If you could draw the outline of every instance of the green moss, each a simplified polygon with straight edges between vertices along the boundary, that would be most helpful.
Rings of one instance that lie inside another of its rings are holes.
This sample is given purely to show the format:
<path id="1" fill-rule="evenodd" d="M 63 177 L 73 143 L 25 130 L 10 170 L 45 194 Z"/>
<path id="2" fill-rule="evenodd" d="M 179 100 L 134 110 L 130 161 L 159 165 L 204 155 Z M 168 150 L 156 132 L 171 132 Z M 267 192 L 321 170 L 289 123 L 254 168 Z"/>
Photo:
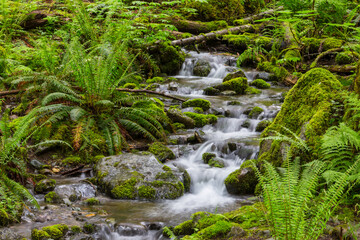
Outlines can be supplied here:
<path id="1" fill-rule="evenodd" d="M 71 156 L 69 157 L 68 157 L 63 160 L 62 161 L 63 164 L 66 165 L 78 165 L 82 163 L 82 159 L 80 157 L 76 156 Z"/>
<path id="2" fill-rule="evenodd" d="M 224 163 L 220 161 L 215 159 L 216 158 L 213 158 L 209 160 L 208 165 L 212 167 L 221 168 L 225 167 L 224 166 Z"/>
<path id="3" fill-rule="evenodd" d="M 184 108 L 191 107 L 199 107 L 204 111 L 210 110 L 211 104 L 208 100 L 202 99 L 191 99 L 193 100 L 188 100 L 182 104 L 183 109 Z"/>
<path id="4" fill-rule="evenodd" d="M 100 205 L 100 201 L 98 199 L 94 198 L 89 198 L 88 200 L 87 198 L 84 202 L 85 204 L 90 206 L 95 205 Z"/>
<path id="5" fill-rule="evenodd" d="M 149 148 L 149 152 L 153 153 L 159 161 L 163 162 L 166 160 L 171 160 L 176 158 L 175 154 L 166 146 L 164 144 L 159 142 L 154 142 L 156 143 L 151 144 Z"/>
<path id="6" fill-rule="evenodd" d="M 284 126 L 299 135 L 301 131 L 307 142 L 308 146 L 313 149 L 312 154 L 316 154 L 310 159 L 317 159 L 316 155 L 320 142 L 320 138 L 330 126 L 331 110 L 332 105 L 331 100 L 335 100 L 339 98 L 342 87 L 341 84 L 332 73 L 324 69 L 318 68 L 314 68 L 302 76 L 295 85 L 288 93 L 282 106 L 281 110 L 269 127 L 262 134 L 263 137 L 269 136 L 270 131 L 279 131 L 284 133 L 284 130 L 279 126 Z M 261 141 L 261 147 L 260 158 L 265 159 L 275 164 L 280 165 L 282 161 L 281 150 L 282 145 L 276 141 L 270 143 L 267 141 Z M 306 160 L 305 154 L 302 159 Z"/>
<path id="7" fill-rule="evenodd" d="M 339 39 L 333 38 L 328 38 L 324 40 L 322 44 L 323 44 L 322 47 L 323 47 L 323 51 L 326 51 L 332 49 L 339 48 L 343 45 L 343 41 Z"/>
<path id="8" fill-rule="evenodd" d="M 212 153 L 211 153 L 205 152 L 207 153 L 203 153 L 202 158 L 202 159 L 204 162 L 204 163 L 208 164 L 211 159 L 216 157 L 216 154 Z"/>
<path id="9" fill-rule="evenodd" d="M 44 199 L 47 204 L 48 203 L 62 203 L 63 201 L 62 199 L 56 192 L 52 191 L 48 193 L 44 196 Z"/>
<path id="10" fill-rule="evenodd" d="M 135 186 L 138 181 L 139 180 L 135 177 L 130 178 L 132 179 L 127 180 L 121 184 L 120 184 L 111 190 L 111 194 L 113 198 L 118 199 L 135 199 L 136 197 L 136 190 Z"/>
<path id="11" fill-rule="evenodd" d="M 154 77 L 154 78 L 146 80 L 146 83 L 150 84 L 155 83 L 162 83 L 166 80 L 162 77 Z"/>
<path id="12" fill-rule="evenodd" d="M 303 42 L 306 48 L 306 50 L 310 53 L 318 53 L 319 51 L 322 40 L 321 39 L 311 38 L 303 38 Z"/>
<path id="13" fill-rule="evenodd" d="M 195 121 L 195 126 L 198 127 L 202 127 L 208 124 L 216 123 L 217 122 L 217 118 L 216 116 L 212 114 L 208 114 L 208 115 L 196 113 L 188 112 L 184 112 L 185 115 L 191 118 Z"/>
<path id="14" fill-rule="evenodd" d="M 181 52 L 180 48 L 177 48 L 166 43 L 162 43 L 158 45 L 160 49 L 157 49 L 155 54 L 153 55 L 157 62 L 158 62 L 158 66 L 160 67 L 161 72 L 171 75 L 174 75 L 180 70 L 185 58 L 184 54 Z"/>
<path id="15" fill-rule="evenodd" d="M 340 65 L 349 64 L 353 63 L 354 59 L 352 53 L 349 51 L 345 52 L 341 52 L 336 55 L 335 62 Z"/>
<path id="16" fill-rule="evenodd" d="M 34 228 L 31 232 L 31 240 L 44 240 L 50 238 L 50 235 L 46 232 L 41 230 L 35 229 Z"/>
<path id="17" fill-rule="evenodd" d="M 238 94 L 244 94 L 246 89 L 247 89 L 248 85 L 247 79 L 243 77 L 238 78 L 232 79 L 230 80 L 222 83 L 222 84 L 215 87 L 221 91 L 230 90 L 234 91 Z"/>
<path id="18" fill-rule="evenodd" d="M 190 235 L 194 233 L 194 229 L 193 222 L 191 219 L 180 224 L 175 227 L 174 227 L 173 231 L 176 236 L 185 235 Z"/>
<path id="19" fill-rule="evenodd" d="M 258 94 L 262 93 L 262 91 L 258 89 L 251 87 L 247 87 L 245 91 L 245 93 L 250 95 L 254 94 Z"/>
<path id="20" fill-rule="evenodd" d="M 177 123 L 173 123 L 173 127 L 177 130 L 184 129 L 186 129 L 185 125 L 181 123 L 175 122 Z"/>
<path id="21" fill-rule="evenodd" d="M 261 132 L 268 127 L 271 123 L 271 121 L 267 120 L 264 120 L 257 124 L 255 131 L 256 130 L 257 132 Z"/>
<path id="22" fill-rule="evenodd" d="M 50 226 L 48 226 L 41 229 L 50 235 L 49 236 L 53 239 L 56 240 L 63 238 L 65 234 L 66 234 L 69 229 L 67 225 L 63 224 L 58 224 Z"/>
<path id="23" fill-rule="evenodd" d="M 219 221 L 226 220 L 226 217 L 222 215 L 218 214 L 214 214 L 206 213 L 204 214 L 200 214 L 197 216 L 201 217 L 196 221 L 195 226 L 198 229 L 204 229 L 214 224 Z M 193 220 L 195 218 L 197 218 L 193 216 Z"/>
<path id="24" fill-rule="evenodd" d="M 83 232 L 89 234 L 94 233 L 95 231 L 95 225 L 90 223 L 85 223 L 83 227 Z"/>
<path id="25" fill-rule="evenodd" d="M 258 63 L 257 68 L 260 71 L 272 72 L 272 70 L 274 67 L 274 66 L 271 62 L 267 61 L 265 61 Z"/>
<path id="26" fill-rule="evenodd" d="M 167 199 L 174 199 L 178 198 L 184 194 L 184 186 L 182 182 L 175 183 L 165 182 L 164 181 L 163 185 L 167 185 L 170 189 L 170 192 L 164 197 Z"/>
<path id="27" fill-rule="evenodd" d="M 134 89 L 138 88 L 136 84 L 134 83 L 127 83 L 123 85 L 123 88 L 130 89 Z"/>
<path id="28" fill-rule="evenodd" d="M 43 193 L 48 192 L 54 190 L 56 183 L 57 182 L 53 179 L 46 179 L 42 180 L 35 185 L 35 189 L 34 189 L 36 193 Z"/>
<path id="29" fill-rule="evenodd" d="M 188 172 L 185 170 L 183 174 L 183 178 L 184 178 L 183 182 L 184 184 L 184 188 L 185 192 L 189 192 L 190 191 L 191 183 L 191 178 Z"/>
<path id="30" fill-rule="evenodd" d="M 204 91 L 204 95 L 213 96 L 215 96 L 220 94 L 220 90 L 213 87 L 208 87 L 203 90 Z"/>
<path id="31" fill-rule="evenodd" d="M 242 105 L 241 102 L 237 101 L 231 101 L 227 103 L 227 105 L 232 106 Z"/>
<path id="32" fill-rule="evenodd" d="M 258 182 L 254 172 L 251 168 L 245 168 L 241 167 L 241 168 L 231 173 L 224 181 L 227 191 L 232 194 L 253 194 L 255 190 L 256 185 Z"/>
<path id="33" fill-rule="evenodd" d="M 160 180 L 170 180 L 175 178 L 175 176 L 172 172 L 171 170 L 169 171 L 163 172 L 159 172 L 155 177 L 155 179 Z"/>
<path id="34" fill-rule="evenodd" d="M 71 226 L 71 232 L 75 234 L 80 233 L 81 232 L 81 228 L 79 226 L 73 225 L 75 226 Z"/>
<path id="35" fill-rule="evenodd" d="M 253 83 L 252 81 L 250 85 L 253 86 L 254 86 L 260 89 L 266 89 L 270 88 L 271 85 L 265 81 L 261 79 L 257 79 L 253 81 Z"/>
<path id="36" fill-rule="evenodd" d="M 0 227 L 6 226 L 10 223 L 10 219 L 8 215 L 4 209 L 0 209 Z"/>
<path id="37" fill-rule="evenodd" d="M 264 110 L 261 108 L 257 106 L 253 108 L 249 114 L 249 117 L 252 118 L 257 118 Z"/>
<path id="38" fill-rule="evenodd" d="M 138 189 L 138 194 L 141 199 L 146 199 L 151 200 L 155 199 L 156 195 L 156 191 L 153 187 L 149 186 L 140 186 Z"/>
<path id="39" fill-rule="evenodd" d="M 230 222 L 223 220 L 219 220 L 221 221 L 218 221 L 214 224 L 198 232 L 197 235 L 202 239 L 214 239 L 225 238 L 228 232 L 229 233 L 231 231 L 232 225 Z"/>
<path id="40" fill-rule="evenodd" d="M 251 228 L 267 225 L 267 224 L 264 213 L 264 206 L 260 203 L 254 203 L 256 204 L 245 206 L 243 206 L 238 209 L 224 214 L 225 217 L 229 219 L 229 221 L 236 223 L 237 223 L 244 229 L 253 229 Z"/>

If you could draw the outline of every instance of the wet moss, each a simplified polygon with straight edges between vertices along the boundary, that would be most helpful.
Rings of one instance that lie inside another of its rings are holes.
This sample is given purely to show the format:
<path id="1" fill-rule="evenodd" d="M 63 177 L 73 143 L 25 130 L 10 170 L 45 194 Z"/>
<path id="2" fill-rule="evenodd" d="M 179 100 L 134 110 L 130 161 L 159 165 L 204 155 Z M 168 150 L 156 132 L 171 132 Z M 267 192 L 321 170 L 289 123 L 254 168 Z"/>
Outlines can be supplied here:
<path id="1" fill-rule="evenodd" d="M 185 170 L 183 174 L 183 178 L 184 178 L 183 182 L 184 186 L 184 191 L 186 192 L 190 192 L 191 182 L 191 178 L 188 172 Z"/>
<path id="2" fill-rule="evenodd" d="M 257 131 L 255 132 L 261 132 L 268 127 L 271 123 L 272 122 L 268 120 L 264 120 L 260 122 L 259 121 L 258 125 L 257 125 L 255 130 Z"/>
<path id="3" fill-rule="evenodd" d="M 340 65 L 350 64 L 352 63 L 354 59 L 351 52 L 349 51 L 345 52 L 341 52 L 337 54 L 335 58 L 335 62 Z"/>
<path id="4" fill-rule="evenodd" d="M 134 83 L 127 83 L 123 85 L 123 88 L 130 89 L 137 89 L 138 88 L 136 84 Z"/>
<path id="5" fill-rule="evenodd" d="M 260 89 L 266 89 L 270 88 L 271 85 L 265 81 L 261 79 L 257 79 L 253 81 L 253 83 L 252 81 L 250 85 L 253 86 L 254 86 Z"/>
<path id="6" fill-rule="evenodd" d="M 310 159 L 317 159 L 316 153 L 320 143 L 320 138 L 330 126 L 331 110 L 332 105 L 331 101 L 340 98 L 340 92 L 343 90 L 341 84 L 332 73 L 324 69 L 318 68 L 314 68 L 302 76 L 295 85 L 288 93 L 282 106 L 281 110 L 269 127 L 262 134 L 263 137 L 269 136 L 271 131 L 278 131 L 284 133 L 284 130 L 279 126 L 284 126 L 299 135 L 307 141 L 308 146 L 313 149 L 312 154 L 316 154 Z M 272 142 L 266 141 L 261 142 L 260 158 L 271 162 L 277 165 L 281 164 L 282 160 L 282 153 L 281 155 L 282 144 L 276 141 Z M 303 156 L 305 161 L 306 156 Z"/>
<path id="7" fill-rule="evenodd" d="M 221 221 L 218 221 L 214 224 L 206 228 L 199 231 L 196 235 L 200 237 L 200 239 L 208 239 L 225 238 L 227 234 L 231 231 L 232 225 L 230 222 L 223 220 L 219 220 Z"/>
<path id="8" fill-rule="evenodd" d="M 63 160 L 62 159 L 62 164 L 67 165 L 77 165 L 82 163 L 82 159 L 80 157 L 76 156 L 71 156 L 69 157 L 68 157 Z"/>
<path id="9" fill-rule="evenodd" d="M 227 74 L 225 78 L 224 77 L 223 82 L 225 82 L 235 78 L 243 77 L 247 78 L 246 77 L 245 73 L 241 70 L 238 70 L 238 71 Z"/>
<path id="10" fill-rule="evenodd" d="M 250 95 L 254 94 L 258 94 L 262 93 L 262 91 L 258 89 L 251 87 L 247 87 L 245 91 L 245 93 Z"/>
<path id="11" fill-rule="evenodd" d="M 264 206 L 260 203 L 254 203 L 256 204 L 245 206 L 243 206 L 238 209 L 224 214 L 225 217 L 229 219 L 229 221 L 236 223 L 237 223 L 244 229 L 250 229 L 256 227 L 262 226 L 266 226 L 267 224 L 266 219 L 264 213 Z"/>
<path id="12" fill-rule="evenodd" d="M 216 159 L 217 158 L 211 158 L 208 163 L 209 166 L 219 168 L 223 168 L 224 166 L 224 162 L 221 161 Z"/>
<path id="13" fill-rule="evenodd" d="M 250 111 L 249 116 L 251 118 L 252 118 L 256 119 L 264 110 L 261 108 L 257 106 L 255 107 Z"/>
<path id="14" fill-rule="evenodd" d="M 194 229 L 193 222 L 192 220 L 188 220 L 174 227 L 173 232 L 176 236 L 186 235 L 190 235 L 194 233 Z"/>
<path id="15" fill-rule="evenodd" d="M 255 190 L 256 185 L 258 182 L 254 172 L 251 168 L 241 168 L 231 173 L 224 181 L 227 191 L 232 194 L 253 194 Z"/>
<path id="16" fill-rule="evenodd" d="M 151 144 L 149 148 L 149 152 L 153 153 L 159 161 L 163 162 L 166 160 L 171 160 L 176 158 L 175 154 L 166 146 L 164 144 L 159 142 L 154 142 L 156 143 Z"/>
<path id="17" fill-rule="evenodd" d="M 83 227 L 83 232 L 89 234 L 91 234 L 95 232 L 95 225 L 90 223 L 85 223 Z"/>
<path id="18" fill-rule="evenodd" d="M 184 112 L 185 115 L 189 117 L 195 121 L 195 126 L 198 127 L 202 127 L 208 124 L 216 123 L 217 122 L 217 118 L 216 116 L 212 114 L 208 114 L 208 115 L 196 113 L 188 112 Z"/>
<path id="19" fill-rule="evenodd" d="M 157 49 L 155 54 L 153 54 L 154 57 L 157 61 L 160 68 L 161 72 L 171 75 L 174 75 L 180 70 L 185 58 L 184 54 L 181 52 L 180 48 L 177 48 L 166 43 L 162 43 L 158 45 L 160 49 Z"/>
<path id="20" fill-rule="evenodd" d="M 34 228 L 31 232 L 31 240 L 42 240 L 49 239 L 50 237 L 50 235 L 46 232 L 41 230 L 35 229 Z"/>
<path id="21" fill-rule="evenodd" d="M 179 182 L 177 183 L 173 183 L 165 182 L 164 185 L 166 185 L 171 189 L 167 195 L 164 197 L 167 199 L 175 199 L 181 197 L 184 193 L 184 187 L 183 183 Z"/>
<path id="22" fill-rule="evenodd" d="M 184 108 L 191 107 L 199 107 L 204 111 L 210 110 L 211 104 L 208 100 L 202 99 L 191 99 L 193 100 L 188 100 L 182 104 L 183 109 Z"/>
<path id="23" fill-rule="evenodd" d="M 245 90 L 247 89 L 248 85 L 247 79 L 243 77 L 239 77 L 241 78 L 235 78 L 222 83 L 221 85 L 217 85 L 215 88 L 221 91 L 231 90 L 236 92 L 236 94 L 245 94 Z"/>
<path id="24" fill-rule="evenodd" d="M 156 196 L 156 191 L 153 187 L 149 186 L 140 186 L 138 189 L 138 194 L 141 199 L 143 199 L 154 200 Z"/>
<path id="25" fill-rule="evenodd" d="M 56 240 L 63 238 L 65 234 L 66 234 L 69 229 L 69 227 L 67 225 L 63 224 L 57 224 L 56 225 L 48 226 L 41 229 L 50 235 L 49 236 L 53 239 Z"/>
<path id="26" fill-rule="evenodd" d="M 34 189 L 36 193 L 45 193 L 54 190 L 56 183 L 57 182 L 53 179 L 46 179 L 42 180 L 36 184 Z"/>
<path id="27" fill-rule="evenodd" d="M 96 205 L 100 205 L 100 201 L 98 199 L 94 198 L 88 198 L 90 199 L 86 199 L 84 202 L 85 204 L 91 206 Z"/>
<path id="28" fill-rule="evenodd" d="M 130 178 L 132 179 L 127 180 L 121 184 L 120 184 L 111 190 L 111 196 L 116 199 L 135 199 L 136 197 L 136 190 L 137 190 L 135 186 L 138 181 L 139 180 L 135 177 Z"/>
<path id="29" fill-rule="evenodd" d="M 162 83 L 166 80 L 162 77 L 156 77 L 146 80 L 146 83 L 150 84 L 155 83 Z"/>
<path id="30" fill-rule="evenodd" d="M 80 233 L 81 232 L 81 228 L 79 226 L 73 225 L 75 226 L 71 226 L 71 232 L 74 234 Z"/>
<path id="31" fill-rule="evenodd" d="M 62 199 L 56 192 L 52 191 L 48 193 L 44 196 L 44 199 L 47 204 L 48 203 L 62 203 L 63 201 Z"/>
<path id="32" fill-rule="evenodd" d="M 212 153 L 206 153 L 208 152 L 204 153 L 203 152 L 202 159 L 204 162 L 204 163 L 208 164 L 211 159 L 216 157 L 216 154 Z"/>
<path id="33" fill-rule="evenodd" d="M 208 87 L 203 90 L 204 91 L 204 95 L 213 96 L 215 96 L 220 94 L 220 90 L 213 87 Z"/>

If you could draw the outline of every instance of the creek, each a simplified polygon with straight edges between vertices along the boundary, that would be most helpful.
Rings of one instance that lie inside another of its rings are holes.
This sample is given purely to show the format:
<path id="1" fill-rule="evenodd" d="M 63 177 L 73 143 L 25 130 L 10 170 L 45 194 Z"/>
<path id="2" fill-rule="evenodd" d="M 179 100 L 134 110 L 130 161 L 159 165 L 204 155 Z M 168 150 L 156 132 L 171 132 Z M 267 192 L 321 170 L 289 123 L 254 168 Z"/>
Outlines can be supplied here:
<path id="1" fill-rule="evenodd" d="M 166 225 L 175 225 L 190 218 L 191 214 L 198 211 L 221 212 L 233 210 L 244 204 L 249 204 L 248 196 L 234 196 L 227 193 L 224 183 L 225 178 L 232 172 L 239 168 L 245 160 L 256 158 L 259 150 L 258 143 L 259 132 L 255 131 L 256 126 L 261 120 L 274 118 L 281 106 L 282 93 L 288 89 L 283 87 L 272 85 L 270 89 L 262 90 L 262 94 L 227 96 L 203 96 L 203 89 L 221 83 L 223 78 L 229 73 L 237 69 L 235 57 L 217 54 L 189 52 L 190 56 L 186 59 L 180 72 L 175 77 L 179 81 L 161 85 L 157 90 L 173 95 L 189 98 L 201 98 L 209 100 L 212 105 L 212 113 L 222 113 L 227 117 L 219 118 L 217 123 L 195 130 L 202 133 L 203 143 L 192 145 L 185 144 L 168 146 L 177 154 L 177 159 L 166 163 L 168 165 L 176 165 L 185 168 L 191 176 L 191 191 L 178 199 L 153 202 L 139 201 L 114 200 L 98 194 L 101 205 L 90 207 L 82 205 L 73 205 L 69 207 L 64 204 L 54 206 L 43 203 L 43 195 L 37 195 L 43 209 L 36 213 L 27 212 L 23 217 L 23 223 L 10 227 L 14 231 L 26 237 L 30 237 L 31 229 L 59 223 L 65 223 L 69 225 L 81 225 L 84 221 L 98 224 L 92 238 L 105 240 L 148 239 L 162 239 L 161 228 Z M 86 175 L 77 178 L 57 179 L 57 188 L 61 188 L 65 195 L 70 195 L 73 191 L 84 197 L 93 197 L 96 193 L 92 186 L 84 182 Z M 199 59 L 210 61 L 211 71 L 207 77 L 199 77 L 193 76 L 193 68 Z M 214 153 L 226 163 L 224 168 L 211 167 L 203 162 L 201 155 L 206 152 Z M 249 119 L 244 112 L 255 106 L 265 109 L 256 119 Z M 243 69 L 249 82 L 253 81 L 259 74 L 267 75 L 250 69 Z M 195 131 L 189 130 L 184 132 L 180 132 L 170 138 L 177 138 Z M 228 105 L 233 101 L 237 101 L 240 105 Z"/>

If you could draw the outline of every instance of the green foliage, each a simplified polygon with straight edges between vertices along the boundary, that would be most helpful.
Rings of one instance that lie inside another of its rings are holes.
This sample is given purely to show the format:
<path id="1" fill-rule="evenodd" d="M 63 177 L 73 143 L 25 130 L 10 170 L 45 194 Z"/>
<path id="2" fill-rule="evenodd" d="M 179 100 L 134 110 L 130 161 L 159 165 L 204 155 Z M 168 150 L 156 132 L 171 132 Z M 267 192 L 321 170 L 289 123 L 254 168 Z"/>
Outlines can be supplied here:
<path id="1" fill-rule="evenodd" d="M 329 188 L 329 189 L 319 196 L 320 200 L 311 209 L 309 203 L 315 198 L 316 188 L 318 185 L 318 180 L 325 167 L 325 163 L 317 160 L 308 163 L 303 170 L 300 164 L 300 158 L 296 157 L 294 161 L 291 161 L 293 152 L 287 147 L 287 154 L 283 165 L 285 168 L 280 174 L 273 165 L 265 161 L 263 164 L 264 171 L 261 171 L 254 165 L 255 170 L 262 188 L 267 220 L 269 221 L 274 237 L 280 239 L 318 239 L 324 230 L 333 210 L 338 204 L 349 186 L 349 177 L 360 164 L 360 157 L 340 176 L 336 180 Z M 297 137 L 290 142 L 295 143 L 303 152 L 307 149 L 304 141 Z M 279 136 L 275 138 L 281 138 L 284 136 Z"/>
<path id="2" fill-rule="evenodd" d="M 182 104 L 183 109 L 184 108 L 191 107 L 199 107 L 204 111 L 206 111 L 210 109 L 211 104 L 208 100 L 200 99 L 191 99 L 193 100 L 188 100 Z"/>

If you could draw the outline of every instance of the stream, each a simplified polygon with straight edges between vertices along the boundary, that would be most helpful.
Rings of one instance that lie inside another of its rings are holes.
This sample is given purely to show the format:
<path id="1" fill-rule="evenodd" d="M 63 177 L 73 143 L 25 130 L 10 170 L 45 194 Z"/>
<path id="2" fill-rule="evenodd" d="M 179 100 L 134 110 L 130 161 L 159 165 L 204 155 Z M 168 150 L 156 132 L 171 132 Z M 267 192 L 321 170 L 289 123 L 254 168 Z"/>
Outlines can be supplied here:
<path id="1" fill-rule="evenodd" d="M 259 132 L 255 131 L 256 126 L 261 120 L 274 118 L 280 109 L 282 94 L 287 88 L 272 85 L 270 89 L 262 90 L 262 94 L 235 96 L 203 96 L 203 89 L 220 83 L 227 74 L 236 70 L 236 58 L 219 54 L 189 52 L 189 56 L 185 61 L 180 72 L 175 77 L 179 81 L 160 85 L 157 90 L 172 95 L 189 98 L 201 98 L 209 100 L 212 105 L 211 111 L 215 113 L 222 113 L 227 117 L 219 118 L 217 123 L 195 130 L 202 133 L 203 143 L 192 145 L 185 144 L 168 146 L 177 154 L 177 159 L 166 163 L 168 165 L 180 166 L 186 169 L 191 177 L 191 191 L 178 199 L 152 202 L 140 201 L 114 200 L 102 195 L 98 194 L 92 186 L 84 182 L 87 176 L 76 177 L 64 179 L 57 179 L 57 188 L 68 196 L 74 192 L 85 198 L 96 196 L 102 204 L 94 207 L 77 204 L 46 205 L 43 201 L 43 195 L 36 195 L 43 209 L 38 212 L 26 212 L 23 217 L 23 223 L 15 225 L 9 228 L 25 237 L 30 237 L 31 229 L 59 223 L 65 223 L 69 225 L 80 225 L 84 222 L 97 223 L 97 228 L 92 238 L 96 239 L 113 240 L 142 239 L 146 240 L 165 239 L 162 235 L 161 228 L 167 225 L 176 225 L 181 222 L 189 219 L 192 214 L 198 211 L 206 211 L 220 213 L 233 210 L 242 205 L 251 203 L 248 196 L 234 196 L 227 193 L 224 183 L 225 178 L 232 172 L 238 169 L 245 160 L 256 158 L 259 150 L 258 143 Z M 200 59 L 210 62 L 212 72 L 206 77 L 199 77 L 193 76 L 193 70 L 195 63 Z M 206 152 L 214 153 L 226 163 L 224 168 L 211 167 L 203 162 L 201 155 Z M 244 112 L 257 105 L 265 110 L 256 119 L 249 119 Z M 267 75 L 250 69 L 243 69 L 249 82 L 253 81 L 259 74 Z M 169 138 L 178 138 L 196 131 L 192 129 L 179 133 Z M 233 101 L 238 101 L 241 105 L 228 105 Z M 84 239 L 79 236 L 73 239 Z"/>

